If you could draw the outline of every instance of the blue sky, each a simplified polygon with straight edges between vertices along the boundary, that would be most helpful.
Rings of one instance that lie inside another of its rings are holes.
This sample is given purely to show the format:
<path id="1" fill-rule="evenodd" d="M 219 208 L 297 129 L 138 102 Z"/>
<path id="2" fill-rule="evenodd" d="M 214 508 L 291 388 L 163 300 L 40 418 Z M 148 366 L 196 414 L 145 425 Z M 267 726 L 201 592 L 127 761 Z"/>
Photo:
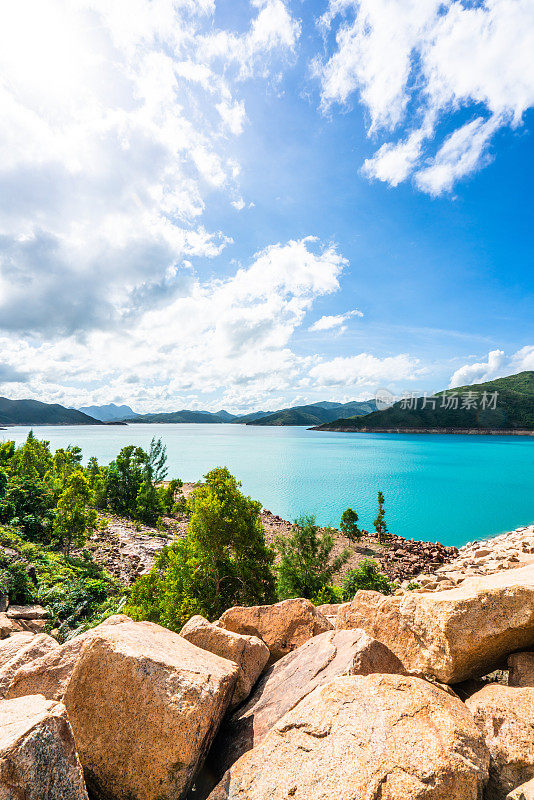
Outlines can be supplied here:
<path id="1" fill-rule="evenodd" d="M 233 411 L 327 399 L 370 397 L 378 389 L 429 391 L 534 368 L 532 217 L 534 89 L 534 10 L 527 0 L 480 1 L 334 0 L 327 2 L 268 0 L 79 0 L 74 4 L 52 0 L 45 17 L 36 0 L 7 0 L 0 11 L 0 393 L 10 397 L 28 397 L 74 405 L 126 401 L 137 410 L 225 407 Z"/>

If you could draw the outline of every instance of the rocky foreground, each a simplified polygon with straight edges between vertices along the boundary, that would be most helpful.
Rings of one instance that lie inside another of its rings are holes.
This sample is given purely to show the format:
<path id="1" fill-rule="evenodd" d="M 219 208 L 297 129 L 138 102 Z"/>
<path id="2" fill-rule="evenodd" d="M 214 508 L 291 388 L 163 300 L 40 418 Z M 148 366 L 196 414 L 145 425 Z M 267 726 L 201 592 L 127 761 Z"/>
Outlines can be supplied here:
<path id="1" fill-rule="evenodd" d="M 134 622 L 120 614 L 61 645 L 33 623 L 42 622 L 43 609 L 9 608 L 0 615 L 0 796 L 6 800 L 331 800 L 534 800 L 534 527 L 528 527 L 487 542 L 466 545 L 452 560 L 418 576 L 419 589 L 400 587 L 392 597 L 361 590 L 350 603 L 316 608 L 307 600 L 295 599 L 269 606 L 228 609 L 215 624 L 194 616 L 179 635 L 148 622 Z"/>

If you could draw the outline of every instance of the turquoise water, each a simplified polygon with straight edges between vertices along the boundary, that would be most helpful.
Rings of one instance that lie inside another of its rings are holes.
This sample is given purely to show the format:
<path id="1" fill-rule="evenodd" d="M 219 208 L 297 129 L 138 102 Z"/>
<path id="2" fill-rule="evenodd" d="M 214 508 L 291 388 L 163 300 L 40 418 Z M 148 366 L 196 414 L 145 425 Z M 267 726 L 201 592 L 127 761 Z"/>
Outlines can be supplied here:
<path id="1" fill-rule="evenodd" d="M 342 511 L 349 505 L 358 511 L 363 528 L 371 529 L 376 512 L 376 493 L 379 488 L 385 493 L 388 525 L 392 532 L 410 538 L 439 541 L 458 546 L 468 541 L 496 534 L 534 521 L 534 439 L 518 437 L 362 434 L 314 432 L 301 427 L 289 428 L 202 424 L 156 425 L 133 425 L 126 426 L 94 427 L 34 427 L 35 434 L 50 441 L 53 449 L 75 442 L 83 448 L 85 460 L 94 455 L 103 463 L 109 462 L 124 445 L 132 443 L 147 447 L 153 435 L 161 436 L 168 449 L 169 476 L 189 481 L 200 479 L 212 466 L 225 465 L 241 480 L 245 491 L 274 513 L 291 520 L 302 513 L 315 514 L 321 524 L 338 524 Z M 0 438 L 24 441 L 29 427 L 15 427 L 0 432 Z"/>

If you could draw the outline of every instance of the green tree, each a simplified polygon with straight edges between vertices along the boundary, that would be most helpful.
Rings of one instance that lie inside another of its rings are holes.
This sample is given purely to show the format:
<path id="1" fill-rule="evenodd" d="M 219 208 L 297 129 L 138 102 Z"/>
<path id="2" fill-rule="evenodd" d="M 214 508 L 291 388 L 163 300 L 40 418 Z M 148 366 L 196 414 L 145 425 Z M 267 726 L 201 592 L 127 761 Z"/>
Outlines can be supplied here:
<path id="1" fill-rule="evenodd" d="M 147 476 L 153 483 L 158 483 L 164 480 L 168 472 L 167 465 L 167 457 L 166 448 L 163 444 L 161 438 L 156 439 L 154 436 L 151 441 L 150 448 L 147 458 Z"/>
<path id="2" fill-rule="evenodd" d="M 91 496 L 89 483 L 82 470 L 76 470 L 70 475 L 58 500 L 56 518 L 54 524 L 54 535 L 56 542 L 64 548 L 65 554 L 68 558 L 72 547 L 82 547 L 85 543 L 88 533 L 95 528 L 96 520 L 96 512 L 88 507 Z"/>
<path id="3" fill-rule="evenodd" d="M 296 520 L 291 537 L 278 536 L 275 543 L 280 556 L 278 568 L 277 592 L 279 599 L 298 597 L 313 599 L 320 595 L 323 599 L 325 587 L 333 587 L 333 577 L 348 559 L 350 554 L 347 549 L 333 559 L 331 557 L 334 546 L 334 538 L 331 530 L 324 530 L 320 536 L 314 516 L 303 516 Z"/>
<path id="4" fill-rule="evenodd" d="M 37 439 L 31 429 L 23 446 L 16 449 L 12 459 L 13 471 L 21 477 L 32 479 L 37 478 L 42 479 L 50 468 L 52 464 L 52 456 L 50 450 L 50 442 Z"/>
<path id="5" fill-rule="evenodd" d="M 355 543 L 360 542 L 362 536 L 362 532 L 359 528 L 357 523 L 359 518 L 357 513 L 351 508 L 347 508 L 342 514 L 340 524 L 340 529 L 351 542 Z"/>
<path id="6" fill-rule="evenodd" d="M 137 494 L 135 512 L 135 518 L 148 525 L 153 526 L 161 515 L 166 511 L 157 488 L 148 478 L 145 478 L 140 486 Z"/>
<path id="7" fill-rule="evenodd" d="M 190 518 L 187 535 L 163 550 L 149 574 L 138 579 L 132 589 L 127 612 L 137 619 L 149 619 L 178 631 L 191 615 L 201 613 L 209 619 L 216 619 L 227 608 L 233 605 L 253 605 L 273 602 L 275 597 L 272 567 L 275 555 L 266 545 L 260 514 L 261 504 L 244 495 L 240 490 L 240 485 L 225 467 L 217 467 L 205 476 L 206 482 L 195 490 L 188 499 Z"/>
<path id="8" fill-rule="evenodd" d="M 135 517 L 137 504 L 137 498 L 141 485 L 146 478 L 147 455 L 143 449 L 132 444 L 122 448 L 115 460 L 111 462 L 105 474 L 104 481 L 104 490 L 106 505 L 113 512 L 122 516 Z"/>
<path id="9" fill-rule="evenodd" d="M 378 513 L 373 524 L 378 537 L 379 542 L 382 544 L 386 543 L 389 539 L 389 534 L 385 517 L 384 500 L 384 496 L 382 492 L 378 490 Z"/>
<path id="10" fill-rule="evenodd" d="M 342 586 L 342 601 L 351 601 L 358 590 L 371 590 L 380 592 L 386 595 L 392 594 L 394 587 L 386 576 L 379 571 L 379 566 L 377 562 L 371 559 L 364 559 L 358 563 L 358 567 L 346 573 Z"/>
<path id="11" fill-rule="evenodd" d="M 0 522 L 18 526 L 26 539 L 35 542 L 49 543 L 55 504 L 53 494 L 45 483 L 40 478 L 15 475 L 9 479 L 7 483 L 3 479 L 4 487 L 0 497 Z"/>

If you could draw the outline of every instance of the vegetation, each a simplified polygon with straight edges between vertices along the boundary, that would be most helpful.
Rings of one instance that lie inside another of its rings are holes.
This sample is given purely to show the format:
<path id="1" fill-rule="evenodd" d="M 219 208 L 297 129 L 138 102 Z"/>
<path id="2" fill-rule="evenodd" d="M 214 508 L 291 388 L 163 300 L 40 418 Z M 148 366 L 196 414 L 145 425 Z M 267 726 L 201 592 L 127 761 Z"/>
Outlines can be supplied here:
<path id="1" fill-rule="evenodd" d="M 0 396 L 0 425 L 28 425 L 67 424 L 72 425 L 81 424 L 85 425 L 102 423 L 88 415 L 74 409 L 66 408 L 58 404 L 48 404 L 33 400 L 10 400 Z"/>
<path id="2" fill-rule="evenodd" d="M 368 414 L 376 409 L 376 404 L 374 400 L 367 401 L 355 401 L 344 404 L 336 403 L 320 403 L 284 409 L 262 417 L 246 422 L 250 425 L 270 425 L 283 426 L 316 425 L 337 419 L 341 416 L 351 417 L 355 415 Z"/>
<path id="3" fill-rule="evenodd" d="M 273 572 L 274 553 L 266 546 L 260 515 L 261 505 L 240 492 L 240 485 L 225 467 L 217 467 L 205 476 L 205 483 L 197 488 L 190 496 L 187 504 L 190 516 L 187 535 L 162 551 L 149 575 L 140 577 L 132 589 L 127 611 L 134 619 L 148 619 L 178 631 L 192 614 L 201 614 L 212 621 L 231 605 L 252 605 L 272 602 L 276 599 Z"/>
<path id="4" fill-rule="evenodd" d="M 377 534 L 379 543 L 384 544 L 389 540 L 389 534 L 385 518 L 384 497 L 382 492 L 378 490 L 378 514 L 374 521 L 374 527 Z"/>
<path id="5" fill-rule="evenodd" d="M 387 409 L 369 414 L 364 417 L 354 417 L 350 419 L 340 419 L 320 426 L 320 430 L 334 430 L 342 426 L 344 430 L 357 430 L 363 427 L 371 429 L 379 428 L 484 429 L 509 429 L 534 430 L 534 371 L 526 371 L 514 375 L 471 386 L 466 386 L 438 393 L 436 405 L 421 398 L 414 399 L 413 408 L 407 402 L 399 401 Z M 469 407 L 463 407 L 462 397 L 469 393 L 478 400 Z M 458 408 L 450 401 L 442 401 L 441 396 L 449 396 L 458 395 Z M 496 407 L 492 408 L 488 397 L 498 391 Z M 485 395 L 486 402 L 481 401 Z"/>
<path id="6" fill-rule="evenodd" d="M 357 523 L 359 518 L 357 513 L 351 508 L 347 508 L 342 514 L 340 524 L 340 529 L 351 542 L 356 543 L 360 542 L 363 533 L 359 528 Z"/>
<path id="7" fill-rule="evenodd" d="M 359 563 L 357 568 L 349 571 L 346 575 L 343 582 L 341 592 L 341 599 L 344 601 L 351 601 L 358 590 L 371 590 L 380 592 L 386 595 L 392 594 L 394 590 L 394 586 L 384 574 L 380 573 L 378 563 L 371 559 L 364 559 Z"/>
<path id="8" fill-rule="evenodd" d="M 303 597 L 313 600 L 319 598 L 321 602 L 336 602 L 336 594 L 333 584 L 334 576 L 348 560 L 350 553 L 347 549 L 334 558 L 331 557 L 334 544 L 333 533 L 327 529 L 320 534 L 314 517 L 303 516 L 296 521 L 292 535 L 288 537 L 277 537 L 276 546 L 280 555 L 280 560 L 277 570 L 277 593 L 280 600 L 296 597 Z"/>

